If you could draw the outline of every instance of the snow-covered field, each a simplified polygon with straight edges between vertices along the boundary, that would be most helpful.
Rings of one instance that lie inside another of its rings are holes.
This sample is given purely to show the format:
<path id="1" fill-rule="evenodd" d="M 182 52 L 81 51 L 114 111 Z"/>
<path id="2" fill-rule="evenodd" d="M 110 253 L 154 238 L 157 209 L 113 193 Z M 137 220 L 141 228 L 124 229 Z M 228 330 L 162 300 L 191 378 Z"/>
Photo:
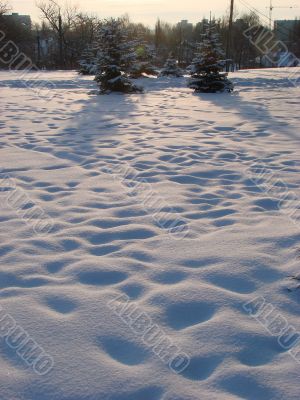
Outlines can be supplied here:
<path id="1" fill-rule="evenodd" d="M 1 175 L 0 198 L 0 400 L 216 400 L 250 399 L 295 400 L 299 398 L 300 364 L 290 351 L 282 332 L 300 331 L 300 291 L 292 290 L 298 283 L 289 276 L 300 274 L 300 222 L 298 210 L 300 202 L 300 131 L 300 90 L 287 82 L 287 69 L 258 71 L 242 71 L 233 75 L 236 86 L 234 94 L 196 95 L 186 88 L 185 79 L 144 79 L 145 93 L 141 95 L 121 95 L 97 96 L 92 78 L 78 77 L 75 72 L 46 72 L 38 79 L 51 82 L 53 99 L 44 89 L 39 89 L 32 76 L 24 88 L 17 73 L 0 71 L 0 159 Z M 244 304 L 258 297 L 259 304 L 265 301 L 265 309 Z M 25 352 L 39 345 L 32 354 Z"/>

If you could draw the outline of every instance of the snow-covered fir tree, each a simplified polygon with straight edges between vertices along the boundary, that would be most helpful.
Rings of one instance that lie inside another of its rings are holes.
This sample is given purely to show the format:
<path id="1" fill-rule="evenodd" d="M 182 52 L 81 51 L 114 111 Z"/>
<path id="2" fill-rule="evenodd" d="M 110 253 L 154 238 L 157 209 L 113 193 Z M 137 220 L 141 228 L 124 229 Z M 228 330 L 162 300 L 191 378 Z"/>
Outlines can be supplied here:
<path id="1" fill-rule="evenodd" d="M 205 33 L 202 36 L 202 42 L 198 44 L 196 54 L 191 66 L 189 68 L 192 76 L 188 83 L 188 86 L 198 92 L 208 93 L 225 92 L 231 92 L 233 89 L 233 83 L 227 78 L 228 74 L 223 72 L 226 60 L 224 60 L 225 54 L 222 48 L 218 33 L 215 30 L 212 26 L 208 26 Z"/>
<path id="2" fill-rule="evenodd" d="M 163 68 L 160 73 L 161 76 L 172 76 L 179 77 L 183 76 L 183 71 L 178 67 L 177 60 L 172 56 L 174 55 L 170 54 Z"/>
<path id="3" fill-rule="evenodd" d="M 125 73 L 134 63 L 136 59 L 136 55 L 135 51 L 136 43 L 130 40 L 129 39 L 129 33 L 124 20 L 122 19 L 110 19 L 105 21 L 99 29 L 97 37 L 97 73 L 95 80 L 99 83 L 101 92 L 106 93 L 113 91 L 128 93 L 142 92 L 142 88 L 135 85 L 129 80 Z"/>
<path id="4" fill-rule="evenodd" d="M 150 44 L 145 43 L 141 40 L 136 49 L 136 62 L 132 66 L 129 71 L 130 77 L 135 78 L 135 79 L 147 75 L 158 75 L 157 70 L 153 64 L 155 57 L 155 51 L 154 46 L 148 45 Z"/>
<path id="5" fill-rule="evenodd" d="M 97 50 L 96 46 L 93 44 L 89 46 L 88 47 L 88 48 L 84 50 L 79 61 L 79 73 L 85 75 L 96 75 L 97 71 Z"/>

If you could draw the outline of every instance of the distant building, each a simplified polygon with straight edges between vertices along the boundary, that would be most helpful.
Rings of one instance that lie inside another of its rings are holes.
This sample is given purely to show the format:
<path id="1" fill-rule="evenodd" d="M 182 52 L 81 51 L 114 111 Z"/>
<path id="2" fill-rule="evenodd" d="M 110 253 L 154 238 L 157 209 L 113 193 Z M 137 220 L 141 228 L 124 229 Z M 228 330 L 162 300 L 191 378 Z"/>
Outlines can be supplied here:
<path id="1" fill-rule="evenodd" d="M 17 13 L 13 13 L 9 15 L 5 15 L 5 18 L 9 21 L 26 26 L 30 30 L 32 25 L 31 18 L 29 15 L 20 15 Z"/>
<path id="2" fill-rule="evenodd" d="M 288 43 L 290 39 L 290 35 L 291 33 L 294 29 L 297 22 L 297 20 L 276 20 L 274 25 L 274 29 L 277 39 L 282 41 L 286 43 Z"/>
<path id="3" fill-rule="evenodd" d="M 179 29 L 181 37 L 181 41 L 186 40 L 190 40 L 192 36 L 193 32 L 193 24 L 188 22 L 188 20 L 183 20 L 177 24 L 177 28 Z"/>
<path id="4" fill-rule="evenodd" d="M 187 30 L 188 31 L 193 29 L 193 24 L 188 22 L 188 20 L 182 20 L 182 21 L 178 23 L 178 26 L 182 28 L 183 30 Z"/>

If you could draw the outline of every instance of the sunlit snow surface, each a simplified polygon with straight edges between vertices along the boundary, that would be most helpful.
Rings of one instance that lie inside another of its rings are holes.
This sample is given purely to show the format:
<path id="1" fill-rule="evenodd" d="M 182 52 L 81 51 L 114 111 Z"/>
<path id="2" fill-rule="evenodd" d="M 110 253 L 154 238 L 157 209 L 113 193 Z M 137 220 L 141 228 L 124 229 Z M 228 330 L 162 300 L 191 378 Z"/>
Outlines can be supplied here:
<path id="1" fill-rule="evenodd" d="M 29 77 L 25 88 L 18 73 L 0 71 L 0 165 L 1 169 L 0 206 L 0 307 L 8 314 L 54 359 L 54 368 L 44 376 L 38 376 L 0 337 L 0 400 L 6 400 L 266 400 L 299 399 L 300 366 L 259 323 L 245 312 L 243 304 L 257 296 L 263 296 L 296 330 L 300 330 L 300 291 L 287 292 L 287 288 L 296 286 L 288 277 L 299 273 L 300 223 L 278 207 L 280 201 L 266 185 L 257 185 L 248 169 L 258 165 L 271 174 L 273 184 L 277 180 L 286 186 L 288 195 L 300 200 L 300 156 L 299 147 L 300 125 L 300 90 L 287 80 L 288 70 L 281 70 L 243 71 L 231 75 L 237 87 L 233 94 L 195 95 L 186 86 L 185 79 L 144 79 L 139 81 L 145 88 L 145 94 L 125 96 L 116 94 L 99 96 L 92 78 L 78 77 L 75 72 L 43 72 L 34 86 L 34 77 Z M 125 293 L 140 312 L 145 312 L 176 346 L 192 358 L 189 367 L 180 374 L 175 374 L 129 326 L 107 306 L 107 302 Z M 26 194 L 32 205 L 41 208 L 53 226 L 47 235 L 34 231 L 33 221 L 24 218 L 7 194 L 17 190 Z M 187 227 L 185 234 L 177 237 L 167 228 L 178 219 Z M 142 182 L 151 190 L 153 203 L 147 202 L 137 183 Z M 44 87 L 53 87 L 49 93 Z"/>

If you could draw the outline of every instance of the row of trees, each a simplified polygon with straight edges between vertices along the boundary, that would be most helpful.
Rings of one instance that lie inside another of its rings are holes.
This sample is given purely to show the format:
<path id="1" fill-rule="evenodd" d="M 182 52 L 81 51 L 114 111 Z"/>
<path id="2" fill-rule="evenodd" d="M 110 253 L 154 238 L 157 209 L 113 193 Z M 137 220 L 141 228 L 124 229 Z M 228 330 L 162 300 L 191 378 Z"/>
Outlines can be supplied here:
<path id="1" fill-rule="evenodd" d="M 4 14 L 9 8 L 6 0 L 0 0 L 0 29 L 6 33 L 8 39 L 17 44 L 23 52 L 31 58 L 38 67 L 53 68 L 73 69 L 78 67 L 78 62 L 83 52 L 91 46 L 99 29 L 104 22 L 95 15 L 89 15 L 70 3 L 60 6 L 61 0 L 37 0 L 37 5 L 40 11 L 41 20 L 40 24 L 35 24 L 30 28 L 7 19 Z M 189 65 L 195 56 L 196 46 L 205 30 L 208 21 L 204 19 L 196 24 L 170 24 L 157 19 L 154 30 L 140 23 L 132 23 L 127 16 L 124 20 L 132 39 L 138 37 L 148 44 L 150 51 L 155 50 L 156 64 L 162 67 L 171 52 L 182 67 Z M 252 25 L 260 24 L 259 17 L 253 13 L 237 15 L 233 25 L 232 46 L 231 57 L 238 68 L 250 68 L 259 66 L 258 60 L 261 54 L 242 33 Z M 224 48 L 226 47 L 228 28 L 228 17 L 212 20 L 219 37 Z M 300 57 L 300 24 L 295 24 L 295 32 L 291 33 L 293 40 L 293 51 Z"/>
<path id="2" fill-rule="evenodd" d="M 144 91 L 130 80 L 131 77 L 135 78 L 144 74 L 158 74 L 158 72 L 152 64 L 154 51 L 149 51 L 149 45 L 144 41 L 142 36 L 137 35 L 135 39 L 132 39 L 132 33 L 125 18 L 106 20 L 102 22 L 92 46 L 84 52 L 84 56 L 81 62 L 81 73 L 96 75 L 95 79 L 98 83 L 100 87 L 101 93 L 119 92 L 128 93 L 135 93 Z M 206 26 L 204 34 L 201 34 L 201 40 L 196 47 L 195 57 L 189 69 L 191 76 L 188 86 L 198 92 L 229 92 L 233 90 L 233 86 L 223 71 L 226 62 L 224 53 L 215 27 L 211 23 Z M 167 76 L 180 77 L 183 73 L 181 69 L 178 65 L 177 60 L 170 55 L 166 62 L 164 67 L 160 70 L 160 75 Z"/>

